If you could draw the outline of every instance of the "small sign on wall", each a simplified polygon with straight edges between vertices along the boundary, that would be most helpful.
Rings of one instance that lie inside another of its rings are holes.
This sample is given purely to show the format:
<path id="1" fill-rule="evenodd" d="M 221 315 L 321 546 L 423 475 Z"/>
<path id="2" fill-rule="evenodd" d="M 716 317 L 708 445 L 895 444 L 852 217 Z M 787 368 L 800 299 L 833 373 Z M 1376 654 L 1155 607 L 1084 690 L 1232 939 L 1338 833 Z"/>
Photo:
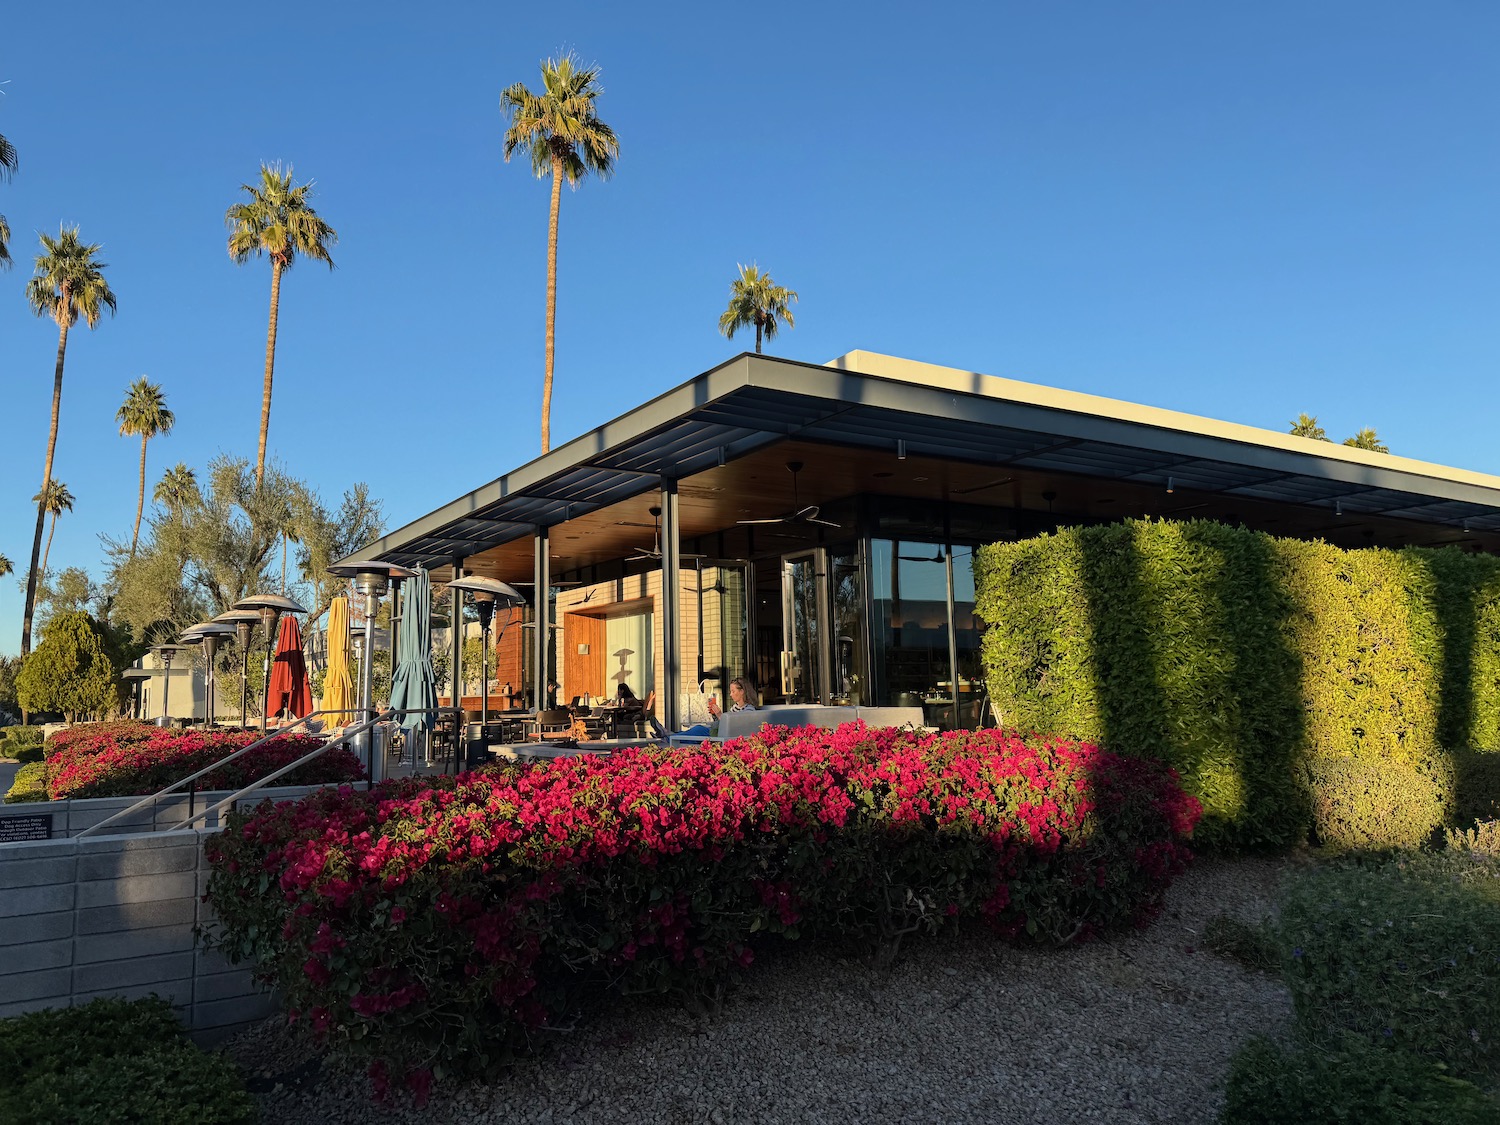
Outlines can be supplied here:
<path id="1" fill-rule="evenodd" d="M 0 817 L 0 843 L 52 839 L 52 814 L 41 814 L 4 817 Z"/>

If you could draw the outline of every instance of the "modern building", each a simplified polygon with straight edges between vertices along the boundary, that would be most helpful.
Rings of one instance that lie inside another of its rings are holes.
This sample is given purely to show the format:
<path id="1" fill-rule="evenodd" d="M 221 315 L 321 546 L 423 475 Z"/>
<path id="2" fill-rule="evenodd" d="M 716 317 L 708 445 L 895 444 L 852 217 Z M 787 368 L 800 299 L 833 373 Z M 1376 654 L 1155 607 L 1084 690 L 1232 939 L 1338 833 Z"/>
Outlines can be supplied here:
<path id="1" fill-rule="evenodd" d="M 439 584 L 458 573 L 487 575 L 548 596 L 535 598 L 499 650 L 495 678 L 526 684 L 536 699 L 549 676 L 559 679 L 562 696 L 657 690 L 662 721 L 674 727 L 687 693 L 704 680 L 749 673 L 771 700 L 923 705 L 938 726 L 972 725 L 979 719 L 980 665 L 972 560 L 975 546 L 1074 525 L 1135 517 L 1216 519 L 1287 536 L 1320 537 L 1343 547 L 1457 544 L 1472 550 L 1500 550 L 1500 478 L 1120 401 L 859 351 L 820 366 L 745 353 L 431 512 L 360 551 L 359 556 L 426 568 Z"/>

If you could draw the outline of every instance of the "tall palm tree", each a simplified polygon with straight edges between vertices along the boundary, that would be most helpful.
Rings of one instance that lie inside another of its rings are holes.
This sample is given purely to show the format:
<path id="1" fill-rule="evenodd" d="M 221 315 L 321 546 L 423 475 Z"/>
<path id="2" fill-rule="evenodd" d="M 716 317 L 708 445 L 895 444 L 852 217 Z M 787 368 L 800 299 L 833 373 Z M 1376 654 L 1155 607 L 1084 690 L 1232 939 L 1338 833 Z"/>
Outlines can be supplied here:
<path id="1" fill-rule="evenodd" d="M 99 244 L 82 244 L 76 228 L 61 228 L 56 240 L 42 233 L 39 237 L 44 251 L 35 258 L 35 275 L 27 284 L 27 298 L 37 317 L 51 317 L 59 325 L 59 341 L 56 355 L 50 429 L 40 496 L 44 496 L 50 481 L 58 431 L 63 374 L 69 328 L 81 317 L 92 331 L 96 327 L 104 310 L 116 311 L 116 298 L 103 275 L 106 264 L 97 260 Z M 42 531 L 46 510 L 39 500 L 23 616 L 21 655 L 29 654 L 37 584 Z"/>
<path id="2" fill-rule="evenodd" d="M 199 501 L 200 495 L 195 472 L 184 463 L 180 463 L 165 472 L 153 491 L 153 501 L 167 508 L 171 512 L 178 514 Z"/>
<path id="3" fill-rule="evenodd" d="M 13 573 L 13 564 L 6 555 L 0 553 L 0 577 L 4 577 Z"/>
<path id="4" fill-rule="evenodd" d="M 762 337 L 773 340 L 782 322 L 788 327 L 796 327 L 788 305 L 799 300 L 796 292 L 775 284 L 769 273 L 762 273 L 755 264 L 750 266 L 738 265 L 739 277 L 732 281 L 729 304 L 719 320 L 719 331 L 729 339 L 740 329 L 754 326 L 756 335 L 756 354 L 762 353 Z"/>
<path id="5" fill-rule="evenodd" d="M 175 424 L 175 415 L 166 405 L 160 385 L 150 383 L 143 375 L 128 387 L 125 400 L 117 411 L 116 418 L 121 436 L 141 436 L 138 503 L 134 526 L 130 554 L 135 555 L 145 496 L 147 443 L 152 437 L 170 432 Z"/>
<path id="6" fill-rule="evenodd" d="M 52 480 L 32 500 L 52 516 L 51 523 L 41 561 L 41 579 L 45 581 L 50 548 L 56 526 L 58 516 L 65 511 L 72 511 L 75 499 L 64 482 Z"/>
<path id="7" fill-rule="evenodd" d="M 268 333 L 265 360 L 262 409 L 256 470 L 256 488 L 261 486 L 264 476 L 282 275 L 300 254 L 335 267 L 328 248 L 337 242 L 337 233 L 308 203 L 312 182 L 293 186 L 292 169 L 262 164 L 260 185 L 241 185 L 251 199 L 228 208 L 225 221 L 230 231 L 227 250 L 237 264 L 243 264 L 253 256 L 266 255 L 271 258 L 272 278 Z"/>
<path id="8" fill-rule="evenodd" d="M 14 147 L 4 135 L 0 133 L 0 183 L 9 180 L 17 166 L 17 155 Z M 4 215 L 0 213 L 0 268 L 9 268 L 11 261 L 8 245 L 11 232 Z"/>
<path id="9" fill-rule="evenodd" d="M 541 449 L 544 454 L 550 449 L 550 414 L 554 368 L 558 221 L 561 185 L 565 178 L 573 189 L 590 172 L 607 179 L 620 152 L 614 131 L 598 118 L 595 103 L 601 92 L 598 66 L 583 66 L 571 54 L 556 60 L 548 59 L 541 64 L 542 91 L 534 94 L 520 81 L 503 91 L 500 104 L 509 124 L 504 139 L 504 159 L 508 162 L 518 150 L 528 155 L 537 178 L 552 177 L 548 240 L 548 265 L 546 299 L 544 380 L 541 426 Z"/>
<path id="10" fill-rule="evenodd" d="M 1289 433 L 1294 436 L 1298 436 L 1315 440 L 1329 441 L 1324 428 L 1319 425 L 1317 417 L 1303 412 L 1290 425 Z"/>

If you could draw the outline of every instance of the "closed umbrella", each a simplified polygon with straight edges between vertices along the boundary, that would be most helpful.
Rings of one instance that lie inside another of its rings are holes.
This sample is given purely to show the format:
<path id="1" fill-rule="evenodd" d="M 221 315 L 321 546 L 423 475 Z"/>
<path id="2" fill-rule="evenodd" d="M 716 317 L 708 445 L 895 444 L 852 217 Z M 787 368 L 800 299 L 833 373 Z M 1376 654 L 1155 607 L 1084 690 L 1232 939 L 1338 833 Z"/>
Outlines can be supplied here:
<path id="1" fill-rule="evenodd" d="M 290 717 L 303 718 L 311 712 L 311 694 L 299 629 L 295 617 L 287 613 L 281 620 L 268 693 L 268 714 L 285 714 Z"/>
<path id="2" fill-rule="evenodd" d="M 431 586 L 427 571 L 421 568 L 415 577 L 407 580 L 396 642 L 396 659 L 393 673 L 390 705 L 394 709 L 428 710 L 436 707 L 435 679 L 430 657 L 431 635 Z M 399 724 L 406 730 L 431 729 L 435 718 L 430 712 L 404 715 Z"/>
<path id="3" fill-rule="evenodd" d="M 326 711 L 351 711 L 356 706 L 350 668 L 351 661 L 348 600 L 342 596 L 333 599 L 330 605 L 327 632 L 328 653 L 321 707 Z M 336 724 L 342 725 L 354 721 L 354 716 L 346 714 L 334 720 Z"/>

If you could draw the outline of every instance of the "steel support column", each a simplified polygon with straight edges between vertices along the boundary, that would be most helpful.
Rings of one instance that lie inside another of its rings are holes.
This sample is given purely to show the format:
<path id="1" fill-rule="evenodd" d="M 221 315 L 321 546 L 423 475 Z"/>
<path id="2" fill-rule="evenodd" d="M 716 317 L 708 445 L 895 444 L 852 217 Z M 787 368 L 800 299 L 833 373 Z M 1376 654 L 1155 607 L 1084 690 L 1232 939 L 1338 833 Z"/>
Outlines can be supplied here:
<path id="1" fill-rule="evenodd" d="M 450 589 L 451 634 L 450 639 L 450 690 L 453 707 L 462 709 L 463 673 L 463 640 L 462 591 Z M 452 560 L 453 580 L 463 577 L 463 559 L 456 557 Z M 463 724 L 460 717 L 459 733 L 462 738 Z"/>
<path id="2" fill-rule="evenodd" d="M 546 687 L 550 676 L 548 665 L 550 642 L 550 538 L 548 528 L 538 526 L 534 541 L 534 567 L 533 582 L 534 612 L 533 687 L 536 710 L 540 712 L 547 707 Z"/>
<path id="3" fill-rule="evenodd" d="M 678 481 L 664 478 L 661 485 L 661 580 L 662 590 L 660 605 L 663 671 L 663 681 L 658 696 L 664 726 L 670 732 L 680 729 L 679 701 L 681 690 L 681 639 L 679 509 Z"/>

